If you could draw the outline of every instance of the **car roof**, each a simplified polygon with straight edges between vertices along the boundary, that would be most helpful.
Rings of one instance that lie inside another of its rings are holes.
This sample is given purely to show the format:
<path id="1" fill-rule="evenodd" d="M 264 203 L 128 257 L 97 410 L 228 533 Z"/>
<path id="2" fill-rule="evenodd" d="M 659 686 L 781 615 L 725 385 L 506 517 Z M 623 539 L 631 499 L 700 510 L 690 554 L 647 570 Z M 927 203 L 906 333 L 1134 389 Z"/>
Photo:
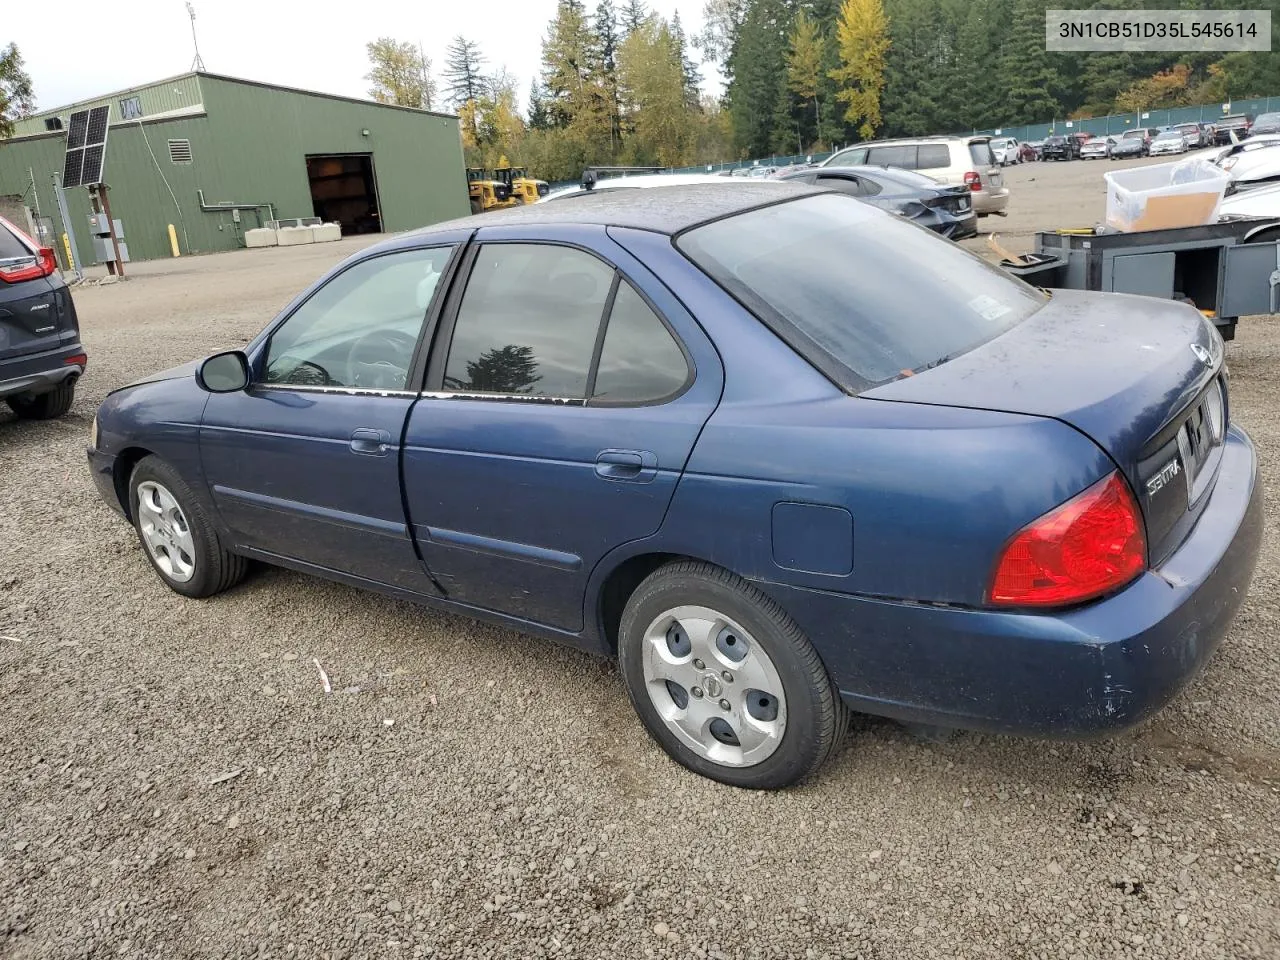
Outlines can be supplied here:
<path id="1" fill-rule="evenodd" d="M 411 236 L 417 238 L 463 229 L 534 224 L 589 225 L 628 227 L 671 235 L 700 224 L 784 200 L 830 192 L 811 186 L 776 180 L 755 180 L 729 185 L 731 178 L 708 178 L 709 182 L 669 186 L 655 186 L 649 189 L 613 189 L 585 191 L 556 203 L 539 203 L 474 215 L 432 225 L 412 232 Z M 400 245 L 395 239 L 377 247 Z"/>
<path id="2" fill-rule="evenodd" d="M 922 187 L 933 186 L 945 190 L 949 186 L 916 171 L 891 166 L 869 165 L 835 165 L 816 169 L 812 171 L 797 171 L 797 175 L 812 172 L 817 173 L 820 169 L 821 175 L 839 174 L 844 173 L 865 176 L 871 179 L 890 180 L 905 186 Z M 927 182 L 915 183 L 912 178 Z M 905 179 L 900 175 L 906 175 Z"/>
<path id="3" fill-rule="evenodd" d="M 717 174 L 698 173 L 672 174 L 659 173 L 649 174 L 623 175 L 598 179 L 592 190 L 616 189 L 621 187 L 625 188 L 685 185 L 700 183 L 721 182 L 725 179 Z M 542 198 L 539 202 L 544 203 L 551 200 L 576 195 L 585 191 L 579 184 L 557 190 Z"/>

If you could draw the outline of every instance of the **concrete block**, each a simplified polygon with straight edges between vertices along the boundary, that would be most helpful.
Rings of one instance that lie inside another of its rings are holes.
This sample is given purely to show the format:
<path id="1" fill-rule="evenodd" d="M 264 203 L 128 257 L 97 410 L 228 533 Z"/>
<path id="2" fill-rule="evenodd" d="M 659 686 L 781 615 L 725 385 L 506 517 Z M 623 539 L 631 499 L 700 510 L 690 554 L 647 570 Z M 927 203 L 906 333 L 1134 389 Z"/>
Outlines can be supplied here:
<path id="1" fill-rule="evenodd" d="M 274 247 L 278 243 L 276 230 L 263 228 L 256 228 L 245 231 L 245 246 L 249 248 Z"/>

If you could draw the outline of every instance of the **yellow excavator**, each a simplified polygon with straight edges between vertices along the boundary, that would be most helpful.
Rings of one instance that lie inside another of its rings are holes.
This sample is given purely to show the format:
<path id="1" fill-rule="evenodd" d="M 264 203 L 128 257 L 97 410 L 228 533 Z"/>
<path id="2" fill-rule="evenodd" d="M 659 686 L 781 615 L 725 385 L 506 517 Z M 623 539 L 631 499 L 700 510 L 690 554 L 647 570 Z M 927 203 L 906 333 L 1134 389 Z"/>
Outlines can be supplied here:
<path id="1" fill-rule="evenodd" d="M 476 214 L 496 209 L 503 209 L 521 204 L 521 198 L 514 195 L 511 182 L 493 177 L 490 172 L 482 168 L 467 168 L 467 174 L 471 213 Z"/>

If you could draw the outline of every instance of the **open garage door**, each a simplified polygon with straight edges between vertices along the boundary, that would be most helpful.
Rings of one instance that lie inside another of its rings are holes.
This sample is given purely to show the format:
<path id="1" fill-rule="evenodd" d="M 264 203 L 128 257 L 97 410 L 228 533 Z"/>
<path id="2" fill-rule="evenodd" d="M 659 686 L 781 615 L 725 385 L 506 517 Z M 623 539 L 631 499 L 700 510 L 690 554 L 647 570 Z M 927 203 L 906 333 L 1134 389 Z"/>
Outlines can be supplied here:
<path id="1" fill-rule="evenodd" d="M 326 222 L 340 223 L 343 235 L 383 232 L 380 214 L 373 158 L 371 154 L 345 154 L 341 155 L 311 155 L 306 157 L 308 177 L 313 204 L 314 215 Z"/>

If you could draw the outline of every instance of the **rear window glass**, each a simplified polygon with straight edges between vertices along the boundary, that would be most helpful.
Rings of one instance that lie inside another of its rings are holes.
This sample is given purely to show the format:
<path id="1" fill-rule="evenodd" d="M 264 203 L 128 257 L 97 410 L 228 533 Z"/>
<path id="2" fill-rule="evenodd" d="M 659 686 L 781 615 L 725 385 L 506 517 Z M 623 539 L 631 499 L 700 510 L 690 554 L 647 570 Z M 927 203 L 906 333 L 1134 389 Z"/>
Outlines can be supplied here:
<path id="1" fill-rule="evenodd" d="M 1136 130 L 1131 130 L 1124 133 L 1122 138 L 1144 138 L 1146 134 L 1145 130 L 1135 129 Z"/>
<path id="2" fill-rule="evenodd" d="M 918 149 L 918 158 L 916 167 L 920 169 L 927 169 L 946 168 L 950 166 L 950 158 L 948 146 L 942 143 L 933 143 L 929 144 L 921 144 Z"/>
<path id="3" fill-rule="evenodd" d="M 0 223 L 0 259 L 28 258 L 33 256 L 30 248 L 8 229 L 4 224 Z"/>
<path id="4" fill-rule="evenodd" d="M 916 166 L 917 149 L 916 145 L 891 145 L 871 148 L 868 153 L 867 164 L 875 166 L 891 166 L 902 167 L 910 169 Z"/>
<path id="5" fill-rule="evenodd" d="M 950 242 L 855 199 L 831 194 L 772 205 L 695 228 L 677 240 L 683 252 L 813 364 L 846 389 L 854 392 L 936 365 L 987 342 L 1028 317 L 1047 301 L 1045 295 Z"/>
<path id="6" fill-rule="evenodd" d="M 982 166 L 989 166 L 994 165 L 994 157 L 992 153 L 988 142 L 982 141 L 977 142 L 971 142 L 969 145 L 970 154 L 975 164 Z"/>
<path id="7" fill-rule="evenodd" d="M 1257 117 L 1255 121 L 1255 125 L 1280 125 L 1280 113 L 1266 113 Z"/>

